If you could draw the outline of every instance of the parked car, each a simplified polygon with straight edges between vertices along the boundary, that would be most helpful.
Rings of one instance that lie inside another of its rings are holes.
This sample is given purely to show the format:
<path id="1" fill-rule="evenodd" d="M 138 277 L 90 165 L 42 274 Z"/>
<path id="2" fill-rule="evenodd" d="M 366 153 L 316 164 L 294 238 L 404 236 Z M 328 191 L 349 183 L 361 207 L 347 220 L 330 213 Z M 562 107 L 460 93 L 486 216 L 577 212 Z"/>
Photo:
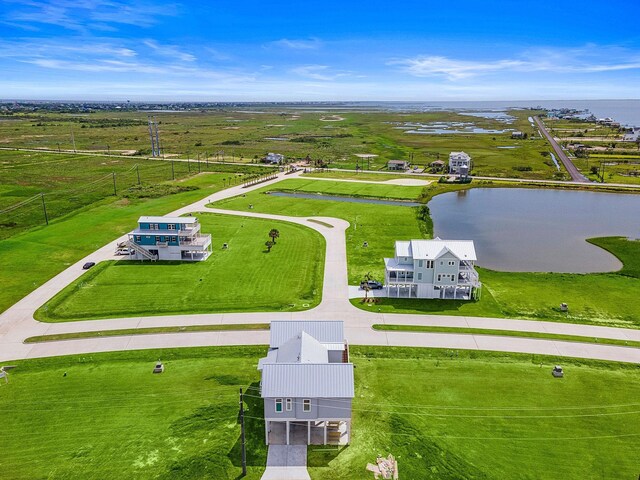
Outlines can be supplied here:
<path id="1" fill-rule="evenodd" d="M 91 267 L 95 266 L 95 262 L 86 262 L 83 266 L 82 268 L 86 270 L 90 269 Z"/>
<path id="2" fill-rule="evenodd" d="M 383 287 L 382 283 L 372 280 L 368 280 L 370 281 L 362 281 L 359 288 L 363 289 L 366 287 L 373 290 L 380 289 L 384 288 Z"/>
<path id="3" fill-rule="evenodd" d="M 133 249 L 124 248 L 120 248 L 116 250 L 115 254 L 118 255 L 128 255 L 134 253 L 133 250 Z"/>

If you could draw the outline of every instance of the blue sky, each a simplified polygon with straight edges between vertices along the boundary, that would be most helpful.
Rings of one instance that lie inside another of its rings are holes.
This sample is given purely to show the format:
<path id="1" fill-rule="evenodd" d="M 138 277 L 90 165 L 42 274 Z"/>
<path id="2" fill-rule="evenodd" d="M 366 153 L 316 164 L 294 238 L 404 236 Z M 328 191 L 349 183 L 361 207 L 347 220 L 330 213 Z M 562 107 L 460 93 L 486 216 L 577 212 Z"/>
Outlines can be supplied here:
<path id="1" fill-rule="evenodd" d="M 280 101 L 347 100 L 501 100 L 639 98 L 640 86 L 640 3 L 635 0 L 560 0 L 534 2 L 459 0 L 455 2 L 409 1 L 248 1 L 175 2 L 135 0 L 0 0 L 0 99 Z"/>

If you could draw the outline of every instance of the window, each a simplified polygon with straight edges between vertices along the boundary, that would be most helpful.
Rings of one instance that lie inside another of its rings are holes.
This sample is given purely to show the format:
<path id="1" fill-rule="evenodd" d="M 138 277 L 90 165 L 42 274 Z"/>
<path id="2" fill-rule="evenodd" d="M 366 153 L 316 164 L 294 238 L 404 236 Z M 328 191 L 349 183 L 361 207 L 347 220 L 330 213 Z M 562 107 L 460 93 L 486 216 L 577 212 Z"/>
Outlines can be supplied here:
<path id="1" fill-rule="evenodd" d="M 423 260 L 419 260 L 418 263 L 418 267 L 422 268 L 423 266 Z"/>
<path id="2" fill-rule="evenodd" d="M 455 261 L 449 261 L 448 264 L 449 266 L 453 266 L 455 265 Z"/>
<path id="3" fill-rule="evenodd" d="M 432 260 L 428 260 L 426 263 L 426 268 L 430 268 L 430 269 L 434 268 L 434 261 Z"/>
<path id="4" fill-rule="evenodd" d="M 422 273 L 419 272 L 417 275 L 417 280 L 422 280 Z"/>
<path id="5" fill-rule="evenodd" d="M 286 411 L 291 411 L 292 409 L 292 400 L 291 398 L 287 398 L 286 401 Z"/>
<path id="6" fill-rule="evenodd" d="M 439 281 L 441 281 L 442 277 L 442 275 L 440 274 L 438 274 L 437 279 Z"/>
<path id="7" fill-rule="evenodd" d="M 161 237 L 159 236 L 155 236 L 155 241 L 158 242 L 159 242 Z"/>
<path id="8" fill-rule="evenodd" d="M 283 410 L 283 399 L 281 398 L 277 399 L 275 399 L 275 412 L 277 413 L 281 413 Z"/>
<path id="9" fill-rule="evenodd" d="M 141 240 L 141 237 L 142 236 L 138 235 L 135 238 L 135 240 L 138 244 Z"/>
<path id="10" fill-rule="evenodd" d="M 175 230 L 176 228 L 175 224 L 168 224 L 168 230 Z"/>
<path id="11" fill-rule="evenodd" d="M 303 399 L 303 412 L 311 412 L 311 400 L 309 399 Z"/>
<path id="12" fill-rule="evenodd" d="M 171 242 L 175 242 L 174 243 L 177 241 L 177 237 L 176 236 L 172 236 L 171 238 Z"/>
<path id="13" fill-rule="evenodd" d="M 444 262 L 442 261 L 440 261 L 440 265 L 444 265 Z"/>

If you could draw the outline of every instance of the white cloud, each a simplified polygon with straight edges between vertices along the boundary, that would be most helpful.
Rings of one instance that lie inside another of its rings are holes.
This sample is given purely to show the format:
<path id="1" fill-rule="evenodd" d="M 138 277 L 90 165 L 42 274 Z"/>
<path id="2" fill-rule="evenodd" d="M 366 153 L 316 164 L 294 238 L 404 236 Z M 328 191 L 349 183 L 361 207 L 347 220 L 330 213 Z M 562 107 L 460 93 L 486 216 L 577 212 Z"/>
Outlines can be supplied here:
<path id="1" fill-rule="evenodd" d="M 291 69 L 290 72 L 305 78 L 314 79 L 312 80 L 331 81 L 341 77 L 348 76 L 348 72 L 341 72 L 331 73 L 329 67 L 325 65 L 303 65 Z"/>
<path id="2" fill-rule="evenodd" d="M 454 81 L 499 72 L 526 72 L 583 73 L 596 73 L 640 69 L 640 55 L 636 52 L 630 52 L 617 47 L 599 47 L 591 44 L 581 48 L 569 49 L 562 49 L 540 48 L 526 51 L 516 57 L 482 61 L 466 60 L 434 55 L 421 55 L 410 58 L 389 60 L 388 65 L 395 65 L 400 66 L 401 70 L 413 76 L 422 77 L 441 76 Z"/>
<path id="3" fill-rule="evenodd" d="M 288 39 L 284 38 L 279 40 L 271 42 L 266 45 L 271 46 L 296 50 L 311 50 L 320 48 L 322 46 L 322 42 L 319 38 L 301 39 Z"/>
<path id="4" fill-rule="evenodd" d="M 170 45 L 159 45 L 156 41 L 152 40 L 146 40 L 142 43 L 159 55 L 168 57 L 175 60 L 179 60 L 185 62 L 192 62 L 196 60 L 196 58 L 194 55 L 181 51 L 178 46 Z"/>

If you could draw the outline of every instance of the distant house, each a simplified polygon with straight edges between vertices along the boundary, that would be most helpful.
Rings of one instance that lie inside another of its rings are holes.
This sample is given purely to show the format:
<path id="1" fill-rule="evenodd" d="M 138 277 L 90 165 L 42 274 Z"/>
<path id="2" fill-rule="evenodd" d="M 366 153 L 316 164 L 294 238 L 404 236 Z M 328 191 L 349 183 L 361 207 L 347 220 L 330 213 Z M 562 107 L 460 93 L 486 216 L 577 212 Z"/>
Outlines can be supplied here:
<path id="1" fill-rule="evenodd" d="M 436 160 L 436 161 L 430 163 L 430 167 L 437 171 L 444 169 L 445 163 L 445 162 L 440 160 Z"/>
<path id="2" fill-rule="evenodd" d="M 263 159 L 264 163 L 275 164 L 282 164 L 284 161 L 284 155 L 275 153 L 267 153 L 267 154 Z"/>
<path id="3" fill-rule="evenodd" d="M 640 140 L 640 127 L 635 127 L 630 129 L 625 133 L 623 137 L 623 141 L 632 142 L 636 142 Z"/>
<path id="4" fill-rule="evenodd" d="M 409 167 L 409 163 L 408 161 L 398 160 L 392 160 L 388 161 L 387 166 L 388 170 L 404 171 L 408 169 Z"/>
<path id="5" fill-rule="evenodd" d="M 270 347 L 266 357 L 260 360 L 258 367 L 261 372 L 260 392 L 264 402 L 266 444 L 290 444 L 294 438 L 299 439 L 303 436 L 307 444 L 349 443 L 351 431 L 351 407 L 354 394 L 354 366 L 349 361 L 348 346 L 344 338 L 343 321 L 272 321 L 270 331 Z"/>
<path id="6" fill-rule="evenodd" d="M 138 219 L 138 227 L 128 234 L 127 247 L 131 249 L 130 257 L 134 259 L 167 260 L 206 260 L 212 250 L 211 241 L 211 235 L 199 233 L 201 226 L 196 217 L 179 217 L 143 216 Z"/>
<path id="7" fill-rule="evenodd" d="M 449 174 L 456 174 L 462 177 L 468 176 L 472 168 L 472 160 L 470 156 L 464 152 L 451 152 L 449 156 Z"/>
<path id="8" fill-rule="evenodd" d="M 432 240 L 395 241 L 395 258 L 385 258 L 385 284 L 388 296 L 395 297 L 435 299 L 450 299 L 467 300 L 472 299 L 481 286 L 478 274 L 475 270 L 474 265 L 477 259 L 473 241 L 467 240 L 443 240 L 436 238 Z"/>
<path id="9" fill-rule="evenodd" d="M 511 138 L 514 139 L 523 139 L 524 137 L 524 133 L 520 131 L 513 131 L 511 134 Z"/>

